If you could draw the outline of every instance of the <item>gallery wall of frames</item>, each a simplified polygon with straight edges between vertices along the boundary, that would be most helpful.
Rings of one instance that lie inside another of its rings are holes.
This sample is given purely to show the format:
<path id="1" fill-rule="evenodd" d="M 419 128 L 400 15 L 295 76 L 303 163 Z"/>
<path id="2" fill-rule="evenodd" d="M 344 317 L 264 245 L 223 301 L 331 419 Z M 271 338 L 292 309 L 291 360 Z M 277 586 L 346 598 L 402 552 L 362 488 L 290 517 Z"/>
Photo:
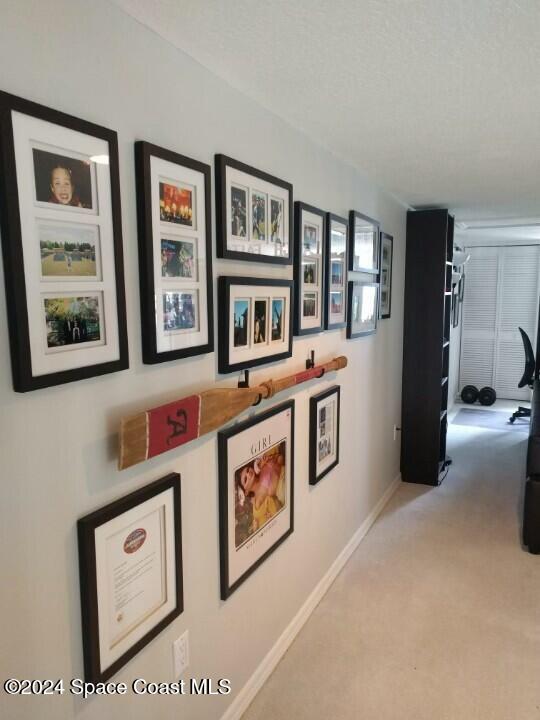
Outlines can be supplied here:
<path id="1" fill-rule="evenodd" d="M 406 211 L 363 173 L 278 117 L 280 109 L 258 104 L 125 13 L 121 3 L 21 2 L 2 6 L 0 58 L 7 71 L 1 80 L 0 125 L 0 315 L 0 455 L 2 459 L 0 569 L 5 582 L 0 619 L 5 677 L 106 679 L 128 684 L 126 697 L 36 697 L 34 716 L 50 713 L 58 720 L 161 716 L 214 719 L 234 716 L 265 656 L 277 657 L 281 635 L 298 627 L 298 609 L 313 606 L 315 589 L 324 587 L 392 487 L 399 472 L 399 441 L 392 442 L 392 426 L 399 423 Z M 222 696 L 138 697 L 128 690 L 137 676 L 161 683 L 176 680 L 172 643 L 189 631 L 189 667 L 181 678 L 231 678 L 231 693 Z M 373 224 L 356 217 L 354 261 L 350 270 L 351 210 L 379 223 L 378 251 Z M 6 697 L 18 713 L 27 699 Z M 349 283 L 353 282 L 353 312 L 348 316 Z M 394 237 L 385 253 L 383 232 Z M 379 302 L 378 318 L 369 308 Z"/>
<path id="2" fill-rule="evenodd" d="M 326 333 L 354 342 L 371 343 L 381 321 L 391 318 L 393 239 L 377 221 L 362 212 L 362 197 L 346 217 L 339 208 L 313 206 L 310 197 L 295 197 L 294 178 L 283 179 L 249 163 L 249 146 L 241 159 L 217 153 L 212 164 L 180 154 L 188 145 L 162 147 L 141 136 L 131 148 L 136 187 L 121 187 L 117 132 L 7 93 L 0 92 L 0 213 L 13 388 L 18 394 L 128 370 L 128 313 L 124 285 L 124 253 L 127 246 L 122 237 L 121 199 L 125 193 L 136 194 L 140 336 L 131 346 L 148 366 L 216 354 L 216 369 L 228 394 L 211 395 L 212 387 L 195 388 L 185 377 L 186 406 L 174 406 L 174 392 L 161 406 L 142 412 L 140 463 L 155 455 L 153 428 L 158 427 L 163 453 L 216 428 L 218 449 L 214 471 L 218 477 L 220 600 L 226 602 L 294 533 L 297 404 L 294 395 L 277 403 L 260 394 L 255 403 L 242 404 L 250 386 L 247 372 L 236 389 L 230 375 L 291 358 L 296 338 Z M 185 610 L 182 552 L 182 512 L 190 512 L 181 501 L 181 476 L 173 471 L 72 521 L 77 527 L 85 679 L 94 682 L 109 679 Z M 313 491 L 334 481 L 340 457 L 340 384 L 317 373 L 319 357 L 283 387 L 311 382 L 307 450 L 299 461 L 309 468 L 308 479 Z M 266 406 L 232 424 L 230 419 L 263 399 Z M 229 272 L 214 273 L 214 256 L 229 264 Z M 290 270 L 287 279 L 268 273 L 272 266 Z M 270 387 L 281 373 L 274 367 L 267 369 Z M 182 362 L 175 391 L 182 392 Z M 212 193 L 215 198 L 215 228 L 212 224 Z M 239 275 L 238 261 L 250 271 Z"/>

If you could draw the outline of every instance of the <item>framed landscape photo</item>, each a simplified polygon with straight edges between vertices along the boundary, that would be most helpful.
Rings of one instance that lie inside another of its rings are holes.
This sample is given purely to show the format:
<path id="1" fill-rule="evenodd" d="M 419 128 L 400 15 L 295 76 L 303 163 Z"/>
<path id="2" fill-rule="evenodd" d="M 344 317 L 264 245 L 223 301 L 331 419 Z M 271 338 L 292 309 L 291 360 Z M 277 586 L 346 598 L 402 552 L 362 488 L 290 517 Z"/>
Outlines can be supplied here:
<path id="1" fill-rule="evenodd" d="M 112 676 L 183 611 L 180 475 L 173 473 L 80 519 L 78 523 L 79 560 L 85 681 L 102 683 Z"/>
<path id="2" fill-rule="evenodd" d="M 339 463 L 339 434 L 340 412 L 340 386 L 336 385 L 310 398 L 310 424 L 309 455 L 309 483 L 314 486 Z"/>
<path id="3" fill-rule="evenodd" d="M 298 201 L 295 204 L 295 299 L 294 332 L 296 336 L 320 332 L 324 329 L 325 287 L 325 226 L 326 212 L 302 202 Z"/>
<path id="4" fill-rule="evenodd" d="M 218 368 L 220 373 L 227 373 L 290 357 L 292 353 L 292 281 L 276 279 L 247 277 L 233 277 L 223 276 L 218 279 L 219 321 L 218 326 Z"/>
<path id="5" fill-rule="evenodd" d="M 379 313 L 378 307 L 379 299 L 379 284 L 374 282 L 368 282 L 361 280 L 349 281 L 348 288 L 347 329 L 346 335 L 348 339 L 354 338 L 375 333 L 377 328 L 377 321 Z"/>
<path id="6" fill-rule="evenodd" d="M 374 274 L 379 274 L 379 222 L 352 209 L 349 214 L 349 270 Z"/>
<path id="7" fill-rule="evenodd" d="M 292 264 L 293 187 L 290 183 L 219 153 L 215 158 L 216 188 L 216 221 L 217 255 L 222 258 L 279 264 Z"/>
<path id="8" fill-rule="evenodd" d="M 221 597 L 225 600 L 260 566 L 293 531 L 294 521 L 294 400 L 290 400 L 263 413 L 218 433 Z"/>
<path id="9" fill-rule="evenodd" d="M 381 232 L 381 250 L 380 273 L 380 318 L 385 319 L 390 318 L 391 314 L 392 271 L 393 251 L 393 237 L 387 233 Z"/>
<path id="10" fill-rule="evenodd" d="M 128 368 L 117 136 L 113 131 L 0 91 L 0 218 L 14 390 L 24 392 L 116 371 Z"/>
<path id="11" fill-rule="evenodd" d="M 145 142 L 136 142 L 135 147 L 136 167 L 143 359 L 145 363 L 155 363 L 213 352 L 213 297 L 210 198 L 210 166 Z"/>
<path id="12" fill-rule="evenodd" d="M 326 279 L 325 306 L 325 329 L 332 329 L 346 327 L 347 283 L 347 267 L 348 257 L 347 253 L 348 233 L 348 224 L 347 220 L 331 213 L 327 213 L 326 222 L 325 275 Z"/>

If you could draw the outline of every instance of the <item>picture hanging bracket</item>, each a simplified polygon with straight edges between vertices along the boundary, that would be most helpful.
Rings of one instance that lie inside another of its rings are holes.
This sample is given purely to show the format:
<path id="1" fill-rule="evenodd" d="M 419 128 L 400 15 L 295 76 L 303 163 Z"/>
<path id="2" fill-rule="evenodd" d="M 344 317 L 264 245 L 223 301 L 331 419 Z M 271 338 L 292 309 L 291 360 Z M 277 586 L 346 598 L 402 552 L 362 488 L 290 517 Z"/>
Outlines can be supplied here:
<path id="1" fill-rule="evenodd" d="M 310 356 L 311 357 L 307 359 L 305 364 L 306 370 L 312 369 L 315 365 L 315 355 L 314 350 L 311 350 Z"/>
<path id="2" fill-rule="evenodd" d="M 245 368 L 244 372 L 243 379 L 239 379 L 238 384 L 238 388 L 250 388 L 249 379 L 249 370 Z M 260 393 L 257 400 L 251 406 L 255 406 L 259 404 L 263 398 Z"/>

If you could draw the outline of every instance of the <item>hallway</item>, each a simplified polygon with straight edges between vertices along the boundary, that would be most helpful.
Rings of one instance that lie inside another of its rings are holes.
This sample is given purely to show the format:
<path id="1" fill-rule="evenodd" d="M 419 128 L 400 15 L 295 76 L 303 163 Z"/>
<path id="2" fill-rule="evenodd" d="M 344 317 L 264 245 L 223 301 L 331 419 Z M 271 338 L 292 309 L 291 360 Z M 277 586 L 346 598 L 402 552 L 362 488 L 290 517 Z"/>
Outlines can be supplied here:
<path id="1" fill-rule="evenodd" d="M 540 559 L 520 549 L 520 525 L 527 433 L 518 431 L 500 432 L 487 429 L 450 424 L 448 450 L 454 461 L 447 478 L 439 488 L 402 484 L 244 716 L 244 720 L 475 720 L 530 720 L 540 717 Z"/>

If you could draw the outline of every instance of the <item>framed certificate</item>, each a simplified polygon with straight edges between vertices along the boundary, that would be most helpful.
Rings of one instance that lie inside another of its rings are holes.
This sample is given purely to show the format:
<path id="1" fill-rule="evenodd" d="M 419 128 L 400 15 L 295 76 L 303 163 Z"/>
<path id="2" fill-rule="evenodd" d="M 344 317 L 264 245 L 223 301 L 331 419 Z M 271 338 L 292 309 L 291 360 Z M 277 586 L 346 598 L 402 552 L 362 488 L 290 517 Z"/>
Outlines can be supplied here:
<path id="1" fill-rule="evenodd" d="M 180 475 L 173 473 L 80 519 L 78 526 L 80 580 L 85 680 L 91 682 L 103 682 L 112 676 L 183 611 Z"/>

